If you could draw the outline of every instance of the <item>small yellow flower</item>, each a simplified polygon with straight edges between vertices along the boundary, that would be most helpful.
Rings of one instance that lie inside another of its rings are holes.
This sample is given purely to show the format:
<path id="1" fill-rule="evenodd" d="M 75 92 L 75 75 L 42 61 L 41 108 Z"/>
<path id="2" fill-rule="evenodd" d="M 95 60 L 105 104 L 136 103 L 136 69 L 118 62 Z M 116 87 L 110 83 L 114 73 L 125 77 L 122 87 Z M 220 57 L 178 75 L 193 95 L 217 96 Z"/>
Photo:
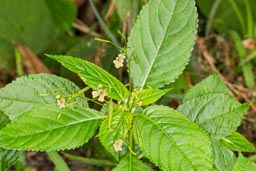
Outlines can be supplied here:
<path id="1" fill-rule="evenodd" d="M 105 90 L 99 89 L 96 91 L 92 91 L 92 96 L 93 98 L 97 98 L 98 96 L 98 101 L 103 102 L 104 102 L 104 97 L 107 95 Z M 102 85 L 100 85 L 97 87 L 102 87 Z"/>
<path id="2" fill-rule="evenodd" d="M 61 97 L 57 98 L 57 105 L 58 105 L 60 109 L 65 108 L 66 104 L 65 103 L 65 98 L 59 98 Z"/>
<path id="3" fill-rule="evenodd" d="M 124 54 L 118 54 L 118 55 L 114 61 L 112 62 L 115 64 L 115 68 L 117 68 L 117 69 L 124 66 L 124 62 L 125 56 Z"/>
<path id="4" fill-rule="evenodd" d="M 114 150 L 117 152 L 122 151 L 123 140 L 121 139 L 119 139 L 116 141 L 115 142 L 113 146 L 114 146 Z"/>

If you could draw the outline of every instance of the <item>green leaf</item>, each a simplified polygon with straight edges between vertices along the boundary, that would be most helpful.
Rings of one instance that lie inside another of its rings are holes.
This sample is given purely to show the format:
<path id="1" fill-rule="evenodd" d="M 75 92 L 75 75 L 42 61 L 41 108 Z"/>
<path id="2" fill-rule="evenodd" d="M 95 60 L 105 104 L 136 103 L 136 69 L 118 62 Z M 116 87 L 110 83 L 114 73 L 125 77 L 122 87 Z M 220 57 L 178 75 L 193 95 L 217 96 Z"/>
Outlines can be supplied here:
<path id="1" fill-rule="evenodd" d="M 139 106 L 145 106 L 155 102 L 158 100 L 169 91 L 171 90 L 169 89 L 164 90 L 158 89 L 149 88 L 147 89 L 146 89 L 135 91 L 135 98 L 136 96 L 135 100 L 135 104 L 137 104 Z"/>
<path id="2" fill-rule="evenodd" d="M 20 152 L 12 150 L 8 150 L 0 148 L 0 169 L 1 171 L 5 171 L 11 166 L 16 163 L 16 162 L 20 157 L 22 153 L 23 152 Z"/>
<path id="3" fill-rule="evenodd" d="M 113 99 L 118 100 L 123 100 L 128 97 L 129 93 L 129 92 L 123 84 L 118 80 L 106 71 L 92 63 L 81 59 L 67 56 L 55 55 L 46 55 L 49 57 L 59 62 L 64 66 L 70 70 L 76 73 L 82 78 L 84 82 L 94 90 L 97 90 L 99 85 L 101 84 L 103 89 L 105 89 L 107 93 L 107 96 Z"/>
<path id="4" fill-rule="evenodd" d="M 1 148 L 0 149 L 0 170 L 3 171 L 4 171 L 12 165 L 17 161 L 21 154 L 22 153 L 14 150 L 8 150 Z M 0 111 L 0 130 L 4 127 L 10 122 L 9 118 Z"/>
<path id="5" fill-rule="evenodd" d="M 154 170 L 150 168 L 150 167 L 145 164 L 140 160 L 136 157 L 130 154 L 131 155 L 127 155 L 125 158 L 124 157 L 121 161 L 117 166 L 117 167 L 112 170 L 114 171 L 152 171 Z"/>
<path id="6" fill-rule="evenodd" d="M 256 152 L 256 150 L 252 143 L 251 143 L 243 136 L 237 132 L 234 132 L 234 133 L 226 137 L 221 140 L 221 144 L 226 147 L 230 149 L 231 150 L 241 152 Z"/>
<path id="7" fill-rule="evenodd" d="M 225 94 L 209 94 L 200 96 L 187 101 L 183 104 L 179 106 L 178 110 L 184 114 L 192 121 L 196 123 L 207 132 L 212 136 L 216 138 L 222 138 L 233 133 L 241 123 L 242 120 L 249 106 L 248 104 L 241 104 L 239 103 L 229 95 Z"/>
<path id="8" fill-rule="evenodd" d="M 33 109 L 34 108 L 46 104 L 52 103 L 56 103 L 56 95 L 64 95 L 76 93 L 79 91 L 79 88 L 73 83 L 63 78 L 54 75 L 48 74 L 33 74 L 35 75 L 30 75 L 19 78 L 0 90 L 0 109 L 12 120 L 23 113 Z M 79 101 L 79 105 L 87 106 L 86 100 L 82 99 L 79 97 L 74 99 L 75 101 Z"/>
<path id="9" fill-rule="evenodd" d="M 0 38 L 0 62 L 1 60 L 0 65 L 0 69 L 2 68 L 8 71 L 13 71 L 11 70 L 15 68 L 15 66 L 14 49 L 12 43 L 6 39 L 2 38 Z"/>
<path id="10" fill-rule="evenodd" d="M 240 153 L 237 161 L 235 164 L 234 169 L 233 167 L 232 171 L 255 171 L 256 169 L 256 164 L 250 160 L 246 158 L 241 154 Z"/>
<path id="11" fill-rule="evenodd" d="M 154 88 L 159 88 L 174 81 L 182 72 L 189 60 L 196 36 L 197 20 L 197 14 L 194 0 L 152 0 L 144 6 L 131 32 L 131 34 L 128 40 L 127 53 L 130 58 L 130 71 L 135 87 L 143 87 L 150 86 Z"/>
<path id="12" fill-rule="evenodd" d="M 228 171 L 232 170 L 233 167 L 236 161 L 236 158 L 233 152 L 227 148 L 221 145 L 218 140 L 212 139 L 211 139 L 214 155 L 214 171 Z"/>
<path id="13" fill-rule="evenodd" d="M 123 146 L 123 149 L 121 153 L 114 150 L 114 144 L 117 140 L 122 139 L 126 144 L 126 141 L 125 141 L 128 135 L 129 130 L 131 125 L 131 121 L 132 117 L 131 113 L 119 111 L 120 110 L 116 111 L 111 115 L 110 113 L 109 115 L 104 121 L 101 125 L 100 128 L 99 134 L 99 138 L 106 150 L 114 156 L 116 160 L 119 160 L 120 155 L 124 154 L 122 152 L 125 151 L 126 146 Z"/>
<path id="14" fill-rule="evenodd" d="M 75 19 L 76 12 L 75 11 L 76 9 L 74 5 L 70 5 L 73 4 L 67 0 L 58 0 L 59 3 L 55 2 L 50 2 L 53 4 L 46 3 L 46 0 L 27 0 L 25 4 L 23 1 L 18 0 L 14 0 L 10 1 L 0 0 L 0 15 L 2 19 L 0 21 L 0 36 L 9 40 L 13 43 L 19 43 L 28 45 L 35 53 L 39 53 L 46 49 L 46 48 L 56 37 L 59 33 L 63 33 L 63 27 L 64 23 L 71 26 L 72 22 L 70 18 Z M 56 19 L 57 14 L 63 14 L 59 17 L 61 17 L 62 21 Z M 56 12 L 56 6 L 58 6 L 58 10 Z M 55 6 L 54 11 L 52 10 Z M 68 21 L 65 20 L 68 19 Z"/>
<path id="15" fill-rule="evenodd" d="M 36 150 L 53 151 L 69 149 L 75 148 L 82 145 L 86 142 L 92 137 L 94 132 L 97 128 L 101 120 L 105 118 L 103 114 L 94 110 L 88 108 L 76 107 L 66 107 L 61 109 L 55 104 L 47 104 L 34 109 L 22 115 L 9 124 L 4 128 L 0 132 L 0 146 L 6 148 L 10 149 L 25 150 Z"/>
<path id="16" fill-rule="evenodd" d="M 193 98 L 195 98 L 203 95 L 210 94 L 219 94 L 221 93 L 228 94 L 229 92 L 226 86 L 222 83 L 217 74 L 213 74 L 202 81 L 198 84 L 196 85 L 188 91 L 188 92 L 184 97 L 183 102 L 185 102 Z"/>
<path id="17" fill-rule="evenodd" d="M 138 114 L 135 120 L 134 127 L 135 139 L 142 149 L 145 154 L 149 159 L 163 170 L 176 171 L 187 170 L 191 170 L 204 171 L 213 169 L 212 163 L 213 159 L 212 149 L 208 135 L 203 131 L 195 124 L 186 118 L 183 114 L 164 106 L 153 106 L 144 110 L 143 114 Z"/>
<path id="18" fill-rule="evenodd" d="M 77 8 L 74 2 L 75 1 L 65 0 L 54 0 L 56 1 L 49 0 L 45 0 L 47 6 L 50 12 L 54 23 L 58 32 L 61 33 L 65 31 L 68 31 L 71 27 L 73 22 L 76 18 L 77 14 Z"/>
<path id="19" fill-rule="evenodd" d="M 4 114 L 3 113 L 3 112 L 0 111 L 0 130 L 6 126 L 10 121 L 11 120 L 7 117 L 9 116 L 7 116 Z"/>

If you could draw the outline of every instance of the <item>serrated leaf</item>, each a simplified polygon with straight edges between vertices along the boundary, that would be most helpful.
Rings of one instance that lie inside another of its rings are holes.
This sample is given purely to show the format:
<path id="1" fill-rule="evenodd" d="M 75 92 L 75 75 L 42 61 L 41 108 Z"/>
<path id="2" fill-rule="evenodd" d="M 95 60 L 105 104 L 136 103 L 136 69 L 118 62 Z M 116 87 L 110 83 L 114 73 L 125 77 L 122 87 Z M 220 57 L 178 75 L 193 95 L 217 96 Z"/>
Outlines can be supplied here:
<path id="1" fill-rule="evenodd" d="M 242 120 L 248 108 L 248 104 L 240 104 L 232 97 L 226 94 L 209 94 L 201 96 L 187 101 L 183 104 L 178 107 L 178 111 L 182 112 L 184 114 L 192 121 L 196 123 L 207 132 L 212 136 L 216 138 L 222 138 L 233 133 L 241 123 Z"/>
<path id="2" fill-rule="evenodd" d="M 250 160 L 246 158 L 241 154 L 240 153 L 236 163 L 235 164 L 233 169 L 231 170 L 234 171 L 256 171 L 256 164 Z"/>
<path id="3" fill-rule="evenodd" d="M 182 72 L 189 60 L 196 36 L 197 20 L 197 15 L 194 0 L 152 0 L 144 6 L 131 32 L 131 34 L 128 40 L 128 44 L 127 53 L 131 61 L 129 66 L 132 79 L 133 79 L 135 87 L 141 87 L 150 86 L 154 88 L 159 88 L 174 81 Z"/>
<path id="4" fill-rule="evenodd" d="M 61 95 L 77 93 L 80 89 L 75 84 L 71 82 L 66 79 L 49 74 L 34 74 L 19 78 L 0 90 L 0 109 L 12 120 L 23 113 L 45 104 L 56 103 L 56 97 L 54 96 L 61 94 Z M 86 100 L 79 98 L 74 99 L 80 102 L 78 104 L 82 105 L 87 106 Z"/>
<path id="5" fill-rule="evenodd" d="M 125 86 L 118 80 L 106 71 L 103 69 L 90 62 L 77 58 L 67 56 L 55 55 L 46 55 L 49 57 L 59 62 L 64 66 L 70 70 L 78 74 L 88 86 L 90 86 L 92 89 L 97 90 L 99 85 L 101 84 L 103 89 L 105 89 L 107 93 L 107 96 L 113 99 L 118 100 L 123 100 L 127 97 L 128 97 L 129 93 Z"/>
<path id="6" fill-rule="evenodd" d="M 134 131 L 137 143 L 141 146 L 142 150 L 149 159 L 163 170 L 173 171 L 190 170 L 204 171 L 213 169 L 212 164 L 213 156 L 210 141 L 208 135 L 203 131 L 195 124 L 187 119 L 183 114 L 164 106 L 153 106 L 144 110 L 143 114 L 137 115 L 134 125 Z"/>
<path id="7" fill-rule="evenodd" d="M 4 149 L 0 148 L 0 169 L 1 171 L 5 171 L 11 166 L 16 163 L 16 162 L 20 157 L 22 153 L 22 152 L 19 151 L 9 150 Z"/>
<path id="8" fill-rule="evenodd" d="M 252 143 L 251 143 L 243 136 L 237 132 L 234 132 L 234 133 L 226 137 L 221 140 L 221 144 L 226 147 L 230 149 L 231 150 L 241 152 L 256 152 L 256 150 Z"/>
<path id="9" fill-rule="evenodd" d="M 227 148 L 221 145 L 218 140 L 212 139 L 211 139 L 214 155 L 214 171 L 228 171 L 232 170 L 233 167 L 236 161 L 236 158 L 233 152 Z"/>
<path id="10" fill-rule="evenodd" d="M 123 148 L 122 152 L 116 152 L 114 149 L 114 145 L 116 141 L 120 139 L 124 141 L 124 142 L 128 135 L 128 132 L 130 128 L 132 116 L 131 113 L 119 111 L 115 111 L 113 114 L 108 116 L 103 122 L 100 127 L 99 136 L 99 138 L 106 150 L 114 156 L 116 160 L 119 160 L 120 155 L 123 154 L 123 150 L 124 152 L 126 151 L 125 148 L 127 148 L 123 145 L 122 149 Z"/>
<path id="11" fill-rule="evenodd" d="M 184 103 L 189 100 L 193 98 L 195 98 L 203 95 L 210 94 L 217 94 L 222 93 L 227 94 L 229 93 L 227 87 L 222 83 L 217 74 L 213 74 L 194 86 L 194 87 L 189 90 L 188 93 L 185 94 L 183 101 Z"/>
<path id="12" fill-rule="evenodd" d="M 139 106 L 145 106 L 155 102 L 158 100 L 169 91 L 171 90 L 169 89 L 163 90 L 159 89 L 147 88 L 149 89 L 138 90 L 137 92 L 135 91 L 136 94 L 135 103 L 136 104 Z"/>
<path id="13" fill-rule="evenodd" d="M 89 140 L 92 136 L 94 132 L 99 125 L 100 121 L 106 117 L 103 114 L 94 110 L 88 108 L 76 107 L 66 107 L 61 109 L 55 104 L 47 104 L 40 107 L 34 109 L 22 115 L 9 124 L 4 128 L 0 132 L 0 146 L 6 148 L 10 149 L 25 150 L 36 150 L 53 151 L 69 149 L 75 148 L 83 144 Z"/>
<path id="14" fill-rule="evenodd" d="M 145 164 L 140 160 L 136 157 L 132 155 L 127 155 L 126 157 L 122 159 L 120 163 L 118 164 L 116 168 L 113 169 L 113 171 L 152 171 L 154 170 L 150 168 L 150 167 Z"/>

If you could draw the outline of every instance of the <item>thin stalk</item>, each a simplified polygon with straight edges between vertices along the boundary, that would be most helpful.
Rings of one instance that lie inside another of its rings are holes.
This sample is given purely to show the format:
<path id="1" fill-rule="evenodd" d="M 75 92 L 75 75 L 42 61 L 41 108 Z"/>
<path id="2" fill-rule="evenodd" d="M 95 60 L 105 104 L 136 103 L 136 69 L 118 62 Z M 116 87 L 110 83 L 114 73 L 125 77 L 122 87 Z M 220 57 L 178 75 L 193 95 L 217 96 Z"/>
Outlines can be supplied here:
<path id="1" fill-rule="evenodd" d="M 56 167 L 57 170 L 60 171 L 70 171 L 70 170 L 66 163 L 63 159 L 57 152 L 53 151 L 51 152 L 47 152 L 47 153 L 49 157 L 53 162 Z"/>
<path id="2" fill-rule="evenodd" d="M 19 76 L 19 77 L 24 75 L 22 64 L 22 58 L 20 53 L 17 47 L 15 49 L 15 54 L 16 68 L 17 76 Z"/>
<path id="3" fill-rule="evenodd" d="M 81 157 L 66 153 L 63 153 L 63 155 L 67 158 L 71 160 L 80 162 L 85 163 L 89 165 L 91 165 L 103 167 L 113 167 L 117 165 L 118 164 L 111 161 L 105 160 L 94 159 Z"/>
<path id="4" fill-rule="evenodd" d="M 109 38 L 116 46 L 120 47 L 118 42 L 114 35 L 112 33 L 109 29 L 100 15 L 94 4 L 92 0 L 89 0 L 89 2 L 95 15 L 99 22 L 99 23 Z"/>
<path id="5" fill-rule="evenodd" d="M 243 1 L 245 2 L 246 9 L 247 23 L 247 30 L 249 38 L 253 38 L 254 36 L 254 23 L 253 19 L 252 12 L 250 4 L 251 3 L 247 0 Z"/>
<path id="6" fill-rule="evenodd" d="M 242 30 L 244 36 L 246 33 L 246 26 L 240 10 L 239 9 L 239 8 L 235 1 L 233 0 L 229 0 L 229 4 L 230 3 L 232 7 L 235 12 L 236 15 L 240 23 Z"/>
<path id="7" fill-rule="evenodd" d="M 205 35 L 209 35 L 212 25 L 212 22 L 214 18 L 219 5 L 221 1 L 222 0 L 216 0 L 213 5 L 210 12 L 209 17 L 209 19 L 206 26 Z"/>
<path id="8" fill-rule="evenodd" d="M 245 80 L 246 86 L 249 88 L 253 88 L 255 86 L 254 79 L 253 67 L 251 63 L 247 63 L 243 65 L 242 66 L 243 73 Z M 231 32 L 231 35 L 235 44 L 236 49 L 241 62 L 242 64 L 246 58 L 246 50 L 243 46 L 241 42 L 243 42 L 242 41 L 239 35 L 235 32 Z"/>

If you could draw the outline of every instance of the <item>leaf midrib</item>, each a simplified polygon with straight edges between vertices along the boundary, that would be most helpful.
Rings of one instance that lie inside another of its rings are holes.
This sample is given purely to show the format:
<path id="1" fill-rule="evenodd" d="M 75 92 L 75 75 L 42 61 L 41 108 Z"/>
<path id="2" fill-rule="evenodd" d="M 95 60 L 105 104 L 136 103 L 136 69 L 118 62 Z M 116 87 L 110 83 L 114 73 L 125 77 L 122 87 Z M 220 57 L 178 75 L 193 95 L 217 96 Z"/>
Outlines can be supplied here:
<path id="1" fill-rule="evenodd" d="M 158 46 L 155 54 L 153 58 L 153 62 L 152 60 L 150 67 L 149 65 L 149 68 L 146 73 L 145 77 L 142 83 L 141 87 L 144 87 L 149 75 L 152 68 L 154 64 L 159 51 L 164 40 L 167 33 L 168 27 L 169 26 L 171 21 L 172 21 L 172 18 L 174 14 L 175 8 L 176 10 L 177 3 L 176 1 L 174 8 L 173 7 L 173 12 L 171 16 L 170 17 L 170 21 L 169 19 L 168 24 L 165 31 L 164 32 L 163 36 Z M 159 9 L 159 4 L 158 7 Z"/>
<path id="2" fill-rule="evenodd" d="M 188 157 L 187 159 L 187 157 L 184 152 L 183 152 L 181 148 L 179 148 L 179 147 L 176 143 L 172 138 L 173 137 L 170 137 L 166 131 L 156 122 L 150 118 L 145 115 L 146 114 L 143 114 L 139 115 L 146 119 L 150 121 L 151 122 L 163 132 L 168 138 L 177 148 L 183 155 L 191 165 L 192 166 L 194 167 L 194 166 L 190 160 Z M 193 168 L 195 169 L 197 168 Z"/>
<path id="3" fill-rule="evenodd" d="M 100 117 L 96 117 L 88 119 L 81 120 L 74 122 L 64 125 L 51 129 L 49 129 L 41 131 L 31 134 L 22 135 L 16 136 L 8 136 L 11 137 L 16 137 L 14 138 L 22 137 L 31 136 L 44 133 L 53 131 L 67 127 L 78 124 L 85 122 L 90 121 L 98 120 L 106 118 L 106 116 L 102 116 Z M 45 119 L 44 117 L 43 119 Z"/>

